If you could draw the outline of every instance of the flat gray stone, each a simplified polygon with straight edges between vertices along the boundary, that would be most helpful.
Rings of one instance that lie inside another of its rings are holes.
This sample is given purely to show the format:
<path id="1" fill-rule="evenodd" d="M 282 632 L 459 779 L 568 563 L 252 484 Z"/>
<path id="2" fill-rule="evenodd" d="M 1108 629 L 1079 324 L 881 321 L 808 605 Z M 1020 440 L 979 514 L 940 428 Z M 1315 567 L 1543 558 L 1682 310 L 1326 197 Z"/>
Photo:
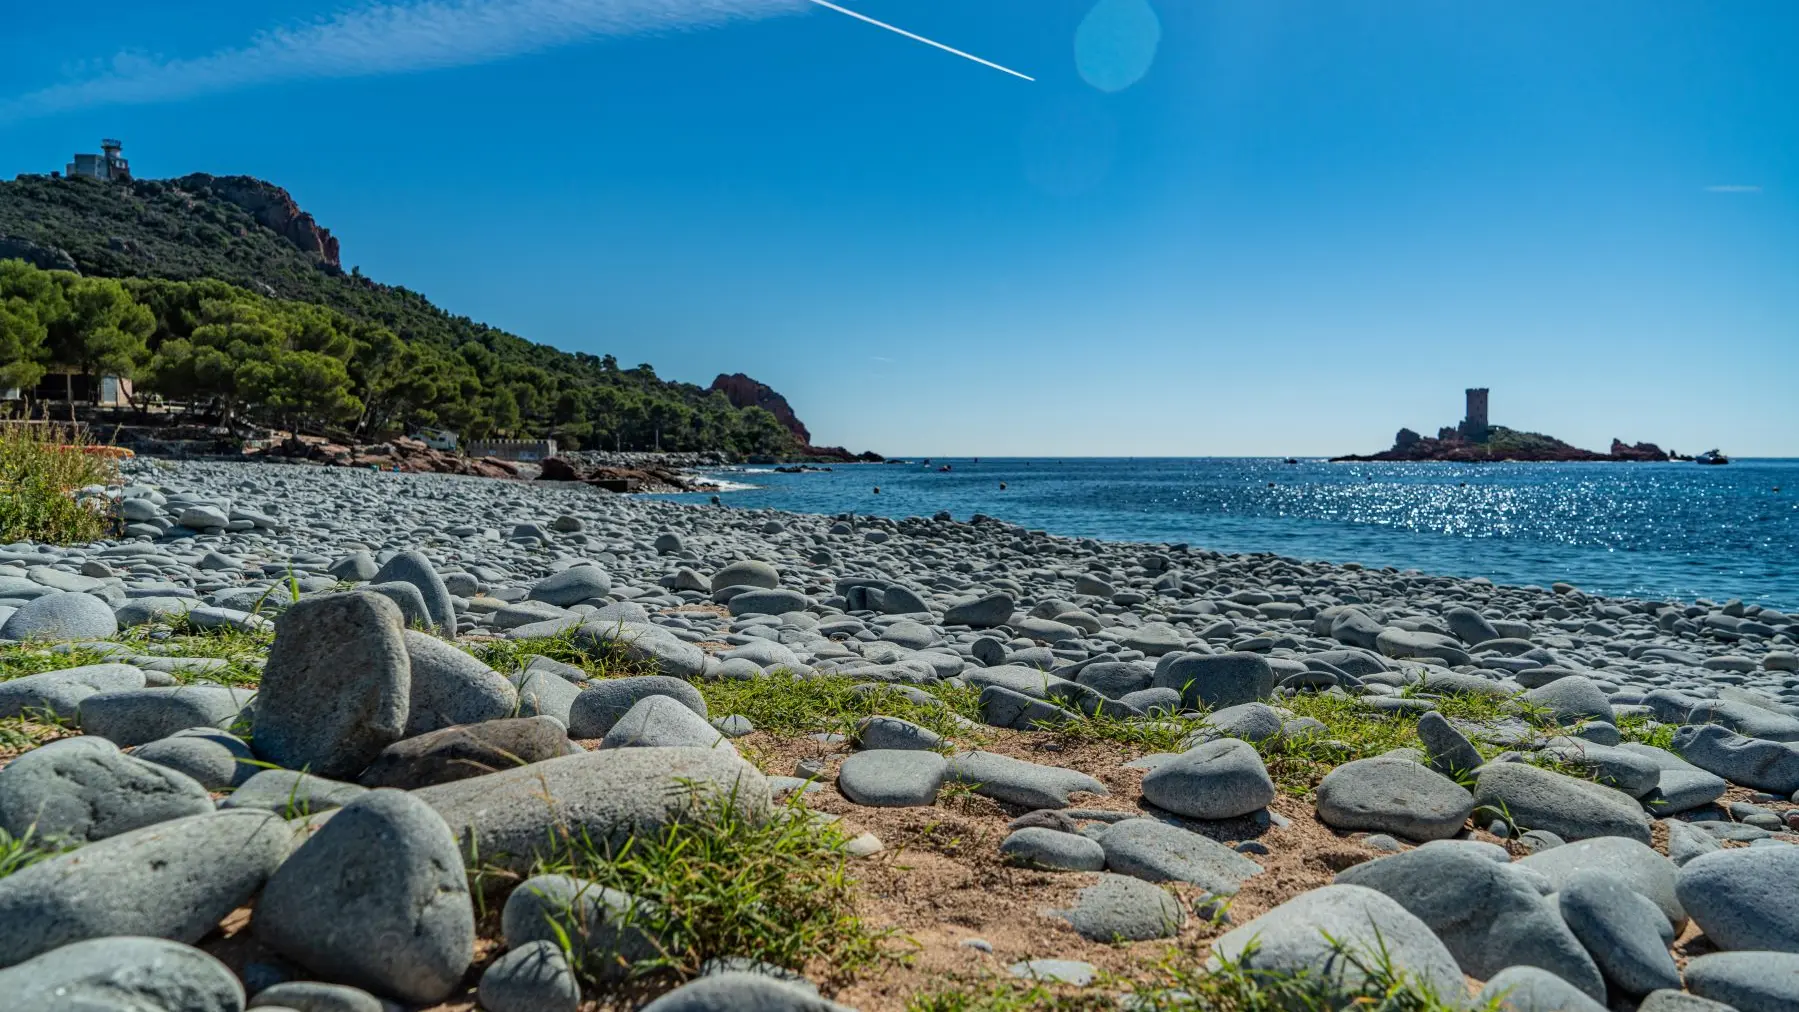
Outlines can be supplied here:
<path id="1" fill-rule="evenodd" d="M 31 831 L 36 837 L 84 842 L 100 840 L 168 820 L 210 812 L 214 806 L 205 788 L 182 773 L 120 753 L 109 740 L 85 735 L 53 742 L 18 756 L 0 771 L 0 828 L 18 838 Z"/>
<path id="2" fill-rule="evenodd" d="M 515 686 L 519 707 L 518 714 L 522 717 L 547 716 L 555 718 L 567 726 L 572 718 L 572 707 L 581 690 L 580 686 L 550 671 L 528 669 L 507 678 Z"/>
<path id="3" fill-rule="evenodd" d="M 1689 763 L 1735 784 L 1785 795 L 1799 791 L 1799 745 L 1746 737 L 1716 725 L 1689 725 L 1677 729 L 1674 734 L 1673 751 Z"/>
<path id="4" fill-rule="evenodd" d="M 1393 967 L 1444 997 L 1465 994 L 1461 967 L 1425 924 L 1392 899 L 1372 889 L 1351 885 L 1331 885 L 1305 892 L 1213 941 L 1211 964 L 1215 969 L 1221 959 L 1239 963 L 1244 969 L 1278 972 L 1304 971 L 1354 987 L 1367 978 L 1360 966 L 1376 966 L 1382 952 Z"/>
<path id="5" fill-rule="evenodd" d="M 196 948 L 163 939 L 136 937 L 107 937 L 72 943 L 0 972 L 0 994 L 6 995 L 8 1012 L 241 1012 L 245 998 L 242 985 L 223 963 Z"/>
<path id="6" fill-rule="evenodd" d="M 84 733 L 105 738 L 122 747 L 136 746 L 167 737 L 185 729 L 209 727 L 227 731 L 238 722 L 255 696 L 254 690 L 216 685 L 179 685 L 97 692 L 83 699 L 78 710 L 78 721 Z"/>
<path id="7" fill-rule="evenodd" d="M 259 687 L 252 746 L 260 757 L 286 768 L 334 779 L 355 777 L 389 745 L 403 737 L 410 710 L 410 666 L 400 612 L 389 600 L 374 595 L 351 593 L 305 599 L 293 605 L 280 618 Z"/>
<path id="8" fill-rule="evenodd" d="M 1799 953 L 1799 848 L 1791 846 L 1730 848 L 1697 856 L 1679 869 L 1676 887 L 1680 902 L 1717 948 L 1727 950 L 1757 950 Z"/>
<path id="9" fill-rule="evenodd" d="M 292 1009 L 296 1012 L 394 1012 L 391 1004 L 361 989 L 346 985 L 314 981 L 285 981 L 265 988 L 252 996 L 249 1008 Z"/>
<path id="10" fill-rule="evenodd" d="M 999 846 L 1000 855 L 1014 863 L 1050 870 L 1079 871 L 1099 871 L 1106 865 L 1105 851 L 1098 842 L 1081 835 L 1050 828 L 1028 826 L 1012 832 Z"/>
<path id="11" fill-rule="evenodd" d="M 1079 720 L 1079 715 L 1054 704 L 996 685 L 990 685 L 981 691 L 979 702 L 982 721 L 989 726 L 1026 731 L 1057 727 Z"/>
<path id="12" fill-rule="evenodd" d="M 447 728 L 400 741 L 388 747 L 364 772 L 358 783 L 366 787 L 389 787 L 408 790 L 509 769 L 567 755 L 569 743 L 563 725 L 549 716 L 501 719 Z"/>
<path id="13" fill-rule="evenodd" d="M 1099 837 L 1108 870 L 1153 882 L 1178 881 L 1194 884 L 1215 895 L 1230 896 L 1238 892 L 1243 881 L 1263 872 L 1259 864 L 1228 846 L 1203 835 L 1155 819 L 1135 818 L 1120 821 L 1105 829 Z"/>
<path id="14" fill-rule="evenodd" d="M 716 571 L 711 578 L 710 589 L 714 593 L 728 587 L 740 586 L 765 589 L 777 588 L 780 584 L 780 575 L 773 565 L 759 560 L 740 560 L 729 564 Z"/>
<path id="15" fill-rule="evenodd" d="M 1552 907 L 1546 905 L 1531 878 L 1506 863 L 1494 861 L 1457 842 L 1443 841 L 1348 868 L 1335 876 L 1338 883 L 1367 887 L 1390 897 L 1431 929 L 1470 976 L 1486 978 L 1509 966 L 1523 964 L 1546 968 L 1596 1000 L 1604 1000 L 1605 985 L 1597 966 Z"/>
<path id="16" fill-rule="evenodd" d="M 1527 704 L 1540 709 L 1558 725 L 1571 726 L 1584 720 L 1612 722 L 1616 719 L 1606 694 L 1590 679 L 1581 675 L 1569 675 L 1524 693 L 1522 700 Z"/>
<path id="17" fill-rule="evenodd" d="M 443 1000 L 455 987 L 474 958 L 475 921 L 461 853 L 446 823 L 431 807 L 408 792 L 377 789 L 338 811 L 295 851 L 272 876 L 257 903 L 252 926 L 257 937 L 276 952 L 324 978 L 421 1004 Z"/>
<path id="18" fill-rule="evenodd" d="M 1249 814 L 1266 806 L 1275 796 L 1274 785 L 1259 755 L 1251 745 L 1238 739 L 1220 739 L 1202 744 L 1159 766 L 1144 777 L 1142 787 L 1144 799 L 1168 811 L 1198 819 L 1229 819 Z"/>
<path id="19" fill-rule="evenodd" d="M 1103 784 L 1088 775 L 1064 768 L 1031 763 L 995 753 L 977 750 L 954 755 L 948 761 L 948 780 L 971 785 L 975 793 L 1003 802 L 1034 808 L 1064 808 L 1069 806 L 1071 793 L 1082 792 L 1104 795 L 1110 793 Z"/>
<path id="20" fill-rule="evenodd" d="M 1055 959 L 1033 959 L 1012 964 L 1007 967 L 1008 973 L 1018 979 L 1083 987 L 1093 982 L 1098 976 L 1098 969 L 1089 963 L 1077 960 Z"/>
<path id="21" fill-rule="evenodd" d="M 103 663 L 51 671 L 0 682 L 0 718 L 15 718 L 29 713 L 67 718 L 74 717 L 82 700 L 94 693 L 141 688 L 145 685 L 145 673 L 134 665 Z"/>
<path id="22" fill-rule="evenodd" d="M 665 747 L 689 747 L 734 750 L 727 738 L 704 717 L 696 713 L 681 701 L 665 695 L 649 695 L 637 701 L 606 733 L 600 748 Z"/>
<path id="23" fill-rule="evenodd" d="M 730 750 L 686 748 L 632 748 L 591 751 L 411 792 L 440 812 L 460 842 L 460 853 L 470 850 L 506 868 L 527 868 L 535 856 L 553 856 L 557 837 L 584 834 L 598 846 L 621 846 L 634 834 L 657 832 L 673 822 L 685 821 L 727 799 L 746 818 L 767 818 L 771 800 L 766 777 Z"/>
<path id="24" fill-rule="evenodd" d="M 944 625 L 964 625 L 978 629 L 992 628 L 1009 622 L 1015 609 L 1014 599 L 1005 593 L 990 593 L 974 599 L 959 602 L 946 609 L 943 619 Z"/>
<path id="25" fill-rule="evenodd" d="M 1405 759 L 1380 756 L 1344 763 L 1326 775 L 1315 790 L 1318 817 L 1333 828 L 1351 831 L 1386 832 L 1421 841 L 1445 839 L 1459 833 L 1474 807 L 1474 796 L 1453 781 L 1424 766 Z"/>
<path id="26" fill-rule="evenodd" d="M 529 592 L 529 599 L 565 607 L 608 595 L 613 587 L 610 577 L 601 567 L 590 565 L 578 565 L 535 582 Z"/>
<path id="27" fill-rule="evenodd" d="M 1649 819 L 1640 805 L 1626 794 L 1601 785 L 1523 763 L 1497 761 L 1480 768 L 1473 793 L 1478 814 L 1486 809 L 1510 818 L 1519 829 L 1545 829 L 1571 841 L 1600 836 L 1623 836 L 1647 844 L 1650 838 Z"/>
<path id="28" fill-rule="evenodd" d="M 1695 958 L 1686 966 L 1686 984 L 1689 991 L 1702 997 L 1727 1004 L 1740 1012 L 1788 1012 L 1799 1007 L 1799 954 L 1750 951 L 1714 953 Z"/>
<path id="29" fill-rule="evenodd" d="M 932 805 L 948 771 L 948 762 L 936 752 L 912 750 L 875 749 L 856 753 L 845 759 L 840 769 L 837 782 L 838 791 L 855 804 L 875 807 L 903 807 Z"/>
<path id="30" fill-rule="evenodd" d="M 759 589 L 742 592 L 732 597 L 726 605 L 732 617 L 766 614 L 777 615 L 806 611 L 811 602 L 803 595 L 796 591 L 785 589 Z"/>
<path id="31" fill-rule="evenodd" d="M 897 717 L 875 715 L 863 719 L 857 724 L 855 738 L 862 748 L 874 750 L 931 750 L 939 747 L 944 741 L 937 733 L 914 723 Z"/>
<path id="32" fill-rule="evenodd" d="M 0 967 L 16 964 L 71 943 L 117 935 L 139 935 L 193 944 L 215 929 L 220 920 L 250 900 L 293 849 L 293 832 L 283 820 L 267 812 L 222 812 L 189 816 L 124 833 L 39 862 L 0 880 Z"/>
<path id="33" fill-rule="evenodd" d="M 569 737 L 576 739 L 603 739 L 616 723 L 640 701 L 651 696 L 663 696 L 676 700 L 702 718 L 709 717 L 704 699 L 693 685 L 679 678 L 663 675 L 650 675 L 598 680 L 582 690 L 569 709 Z"/>
<path id="34" fill-rule="evenodd" d="M 1682 991 L 1674 990 L 1659 990 L 1647 995 L 1637 1008 L 1637 1012 L 1738 1012 L 1734 1008 L 1728 1005 Z"/>
<path id="35" fill-rule="evenodd" d="M 1139 878 L 1113 874 L 1101 874 L 1095 884 L 1079 891 L 1072 909 L 1051 911 L 1052 915 L 1067 920 L 1083 938 L 1101 942 L 1136 941 L 1171 937 L 1177 933 L 1185 917 L 1181 903 L 1161 887 Z"/>
<path id="36" fill-rule="evenodd" d="M 1654 990 L 1680 987 L 1681 977 L 1668 948 L 1675 935 L 1656 905 L 1616 877 L 1596 869 L 1583 869 L 1559 885 L 1559 908 L 1564 922 L 1590 954 L 1608 982 L 1627 995 L 1640 996 Z"/>

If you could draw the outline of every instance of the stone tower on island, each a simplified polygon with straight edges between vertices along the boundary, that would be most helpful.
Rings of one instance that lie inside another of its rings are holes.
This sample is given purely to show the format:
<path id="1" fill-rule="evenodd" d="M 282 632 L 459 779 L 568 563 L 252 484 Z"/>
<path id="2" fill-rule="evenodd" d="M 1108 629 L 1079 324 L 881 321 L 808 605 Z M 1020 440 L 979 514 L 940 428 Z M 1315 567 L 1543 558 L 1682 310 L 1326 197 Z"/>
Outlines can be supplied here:
<path id="1" fill-rule="evenodd" d="M 1460 426 L 1460 434 L 1466 439 L 1473 442 L 1485 442 L 1489 432 L 1488 400 L 1489 390 L 1485 388 L 1469 388 L 1465 390 L 1466 398 L 1466 416 Z"/>

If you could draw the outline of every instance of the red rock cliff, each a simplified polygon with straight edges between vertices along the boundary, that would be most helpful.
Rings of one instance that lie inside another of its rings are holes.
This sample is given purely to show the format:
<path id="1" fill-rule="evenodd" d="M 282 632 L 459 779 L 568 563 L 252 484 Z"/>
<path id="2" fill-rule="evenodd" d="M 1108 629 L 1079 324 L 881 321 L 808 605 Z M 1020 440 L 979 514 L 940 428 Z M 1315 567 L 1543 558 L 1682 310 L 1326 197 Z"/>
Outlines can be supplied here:
<path id="1" fill-rule="evenodd" d="M 217 177 L 198 172 L 173 181 L 182 189 L 193 191 L 204 189 L 250 213 L 258 223 L 282 236 L 300 250 L 313 255 L 334 269 L 341 269 L 338 240 L 316 222 L 312 215 L 302 210 L 287 191 L 272 184 L 247 176 Z"/>
<path id="2" fill-rule="evenodd" d="M 710 390 L 724 392 L 734 406 L 740 408 L 755 406 L 768 410 L 792 433 L 801 446 L 811 446 L 809 430 L 797 417 L 784 397 L 770 387 L 742 373 L 728 375 L 720 374 L 711 385 Z"/>

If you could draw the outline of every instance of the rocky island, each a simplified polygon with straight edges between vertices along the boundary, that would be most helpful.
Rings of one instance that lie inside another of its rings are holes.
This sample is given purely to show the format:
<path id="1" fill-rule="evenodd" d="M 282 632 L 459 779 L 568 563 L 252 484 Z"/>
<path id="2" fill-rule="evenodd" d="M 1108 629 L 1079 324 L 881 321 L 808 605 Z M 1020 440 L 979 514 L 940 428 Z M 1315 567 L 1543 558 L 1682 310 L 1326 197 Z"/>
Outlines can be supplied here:
<path id="1" fill-rule="evenodd" d="M 1653 443 L 1628 444 L 1614 438 L 1609 451 L 1604 453 L 1579 448 L 1554 437 L 1488 423 L 1488 390 L 1484 387 L 1467 389 L 1467 415 L 1457 427 L 1442 427 L 1435 438 L 1426 437 L 1408 428 L 1399 429 L 1392 449 L 1369 455 L 1348 455 L 1333 457 L 1331 461 L 1441 461 L 1470 463 L 1508 461 L 1663 461 L 1679 459 L 1672 451 L 1664 451 Z"/>

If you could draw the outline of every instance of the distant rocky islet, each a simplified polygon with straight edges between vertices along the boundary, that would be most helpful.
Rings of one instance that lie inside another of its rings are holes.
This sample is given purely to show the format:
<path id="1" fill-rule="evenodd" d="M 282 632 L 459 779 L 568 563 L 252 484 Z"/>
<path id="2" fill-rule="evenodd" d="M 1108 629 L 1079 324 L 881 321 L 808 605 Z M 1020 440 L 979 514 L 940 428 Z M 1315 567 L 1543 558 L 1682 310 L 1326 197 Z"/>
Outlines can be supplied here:
<path id="1" fill-rule="evenodd" d="M 1211 953 L 1270 970 L 1342 971 L 1329 943 L 1383 947 L 1399 970 L 1450 995 L 1470 976 L 1518 1009 L 1789 1009 L 1799 1002 L 1799 859 L 1789 797 L 1799 789 L 1799 619 L 1755 604 L 1649 601 L 1196 548 L 1061 538 L 988 517 L 834 517 L 684 505 L 569 486 L 295 466 L 161 462 L 131 465 L 118 504 L 132 525 L 124 540 L 66 549 L 14 544 L 0 551 L 0 638 L 81 645 L 107 660 L 0 682 L 0 716 L 55 709 L 84 732 L 17 755 L 0 772 L 0 828 L 81 842 L 80 848 L 0 879 L 0 995 L 31 1012 L 80 992 L 123 1011 L 430 1004 L 458 991 L 474 962 L 476 925 L 463 854 L 527 856 L 565 819 L 599 838 L 687 817 L 679 799 L 695 789 L 762 818 L 778 793 L 805 784 L 747 764 L 731 742 L 750 722 L 709 710 L 695 684 L 789 672 L 907 690 L 951 682 L 977 689 L 986 727 L 1025 730 L 1200 710 L 1209 716 L 1175 751 L 1132 760 L 1148 772 L 1130 811 L 1080 807 L 1111 792 L 1088 773 L 952 742 L 898 717 L 864 720 L 830 787 L 853 806 L 930 806 L 955 785 L 1025 813 L 992 857 L 1088 878 L 1068 909 L 1044 913 L 1082 938 L 1157 940 L 1219 910 L 1272 859 L 1262 843 L 1220 844 L 1207 828 L 1243 819 L 1279 827 L 1275 787 L 1256 743 L 1307 739 L 1324 726 L 1285 707 L 1301 694 L 1333 693 L 1370 713 L 1419 713 L 1420 747 L 1341 763 L 1318 784 L 1312 817 L 1371 857 L 1212 940 Z M 505 950 L 478 979 L 489 1012 L 573 1007 L 580 987 L 525 905 L 591 895 L 597 925 L 633 901 L 537 878 L 507 899 Z M 206 659 L 158 655 L 117 641 L 120 631 L 184 618 L 192 627 L 276 630 L 256 690 L 205 683 Z M 841 1009 L 791 980 L 729 965 L 654 1000 L 648 1009 Z M 544 657 L 498 672 L 451 645 L 450 638 L 548 636 L 652 663 L 660 674 L 596 680 Z M 247 902 L 255 937 L 282 959 L 241 976 L 193 946 Z M 1444 694 L 1486 695 L 1519 709 L 1492 722 L 1449 721 L 1432 712 Z M 1018 976 L 1092 979 L 1087 964 L 1041 957 L 1009 967 Z M 1692 924 L 1716 951 L 1677 965 L 1670 948 Z M 1620 724 L 1671 728 L 1667 749 L 1622 739 Z M 1189 910 L 1160 882 L 1196 885 L 1214 899 Z M 467 775 L 502 754 L 524 763 Z M 1512 749 L 1483 761 L 1473 742 Z"/>

